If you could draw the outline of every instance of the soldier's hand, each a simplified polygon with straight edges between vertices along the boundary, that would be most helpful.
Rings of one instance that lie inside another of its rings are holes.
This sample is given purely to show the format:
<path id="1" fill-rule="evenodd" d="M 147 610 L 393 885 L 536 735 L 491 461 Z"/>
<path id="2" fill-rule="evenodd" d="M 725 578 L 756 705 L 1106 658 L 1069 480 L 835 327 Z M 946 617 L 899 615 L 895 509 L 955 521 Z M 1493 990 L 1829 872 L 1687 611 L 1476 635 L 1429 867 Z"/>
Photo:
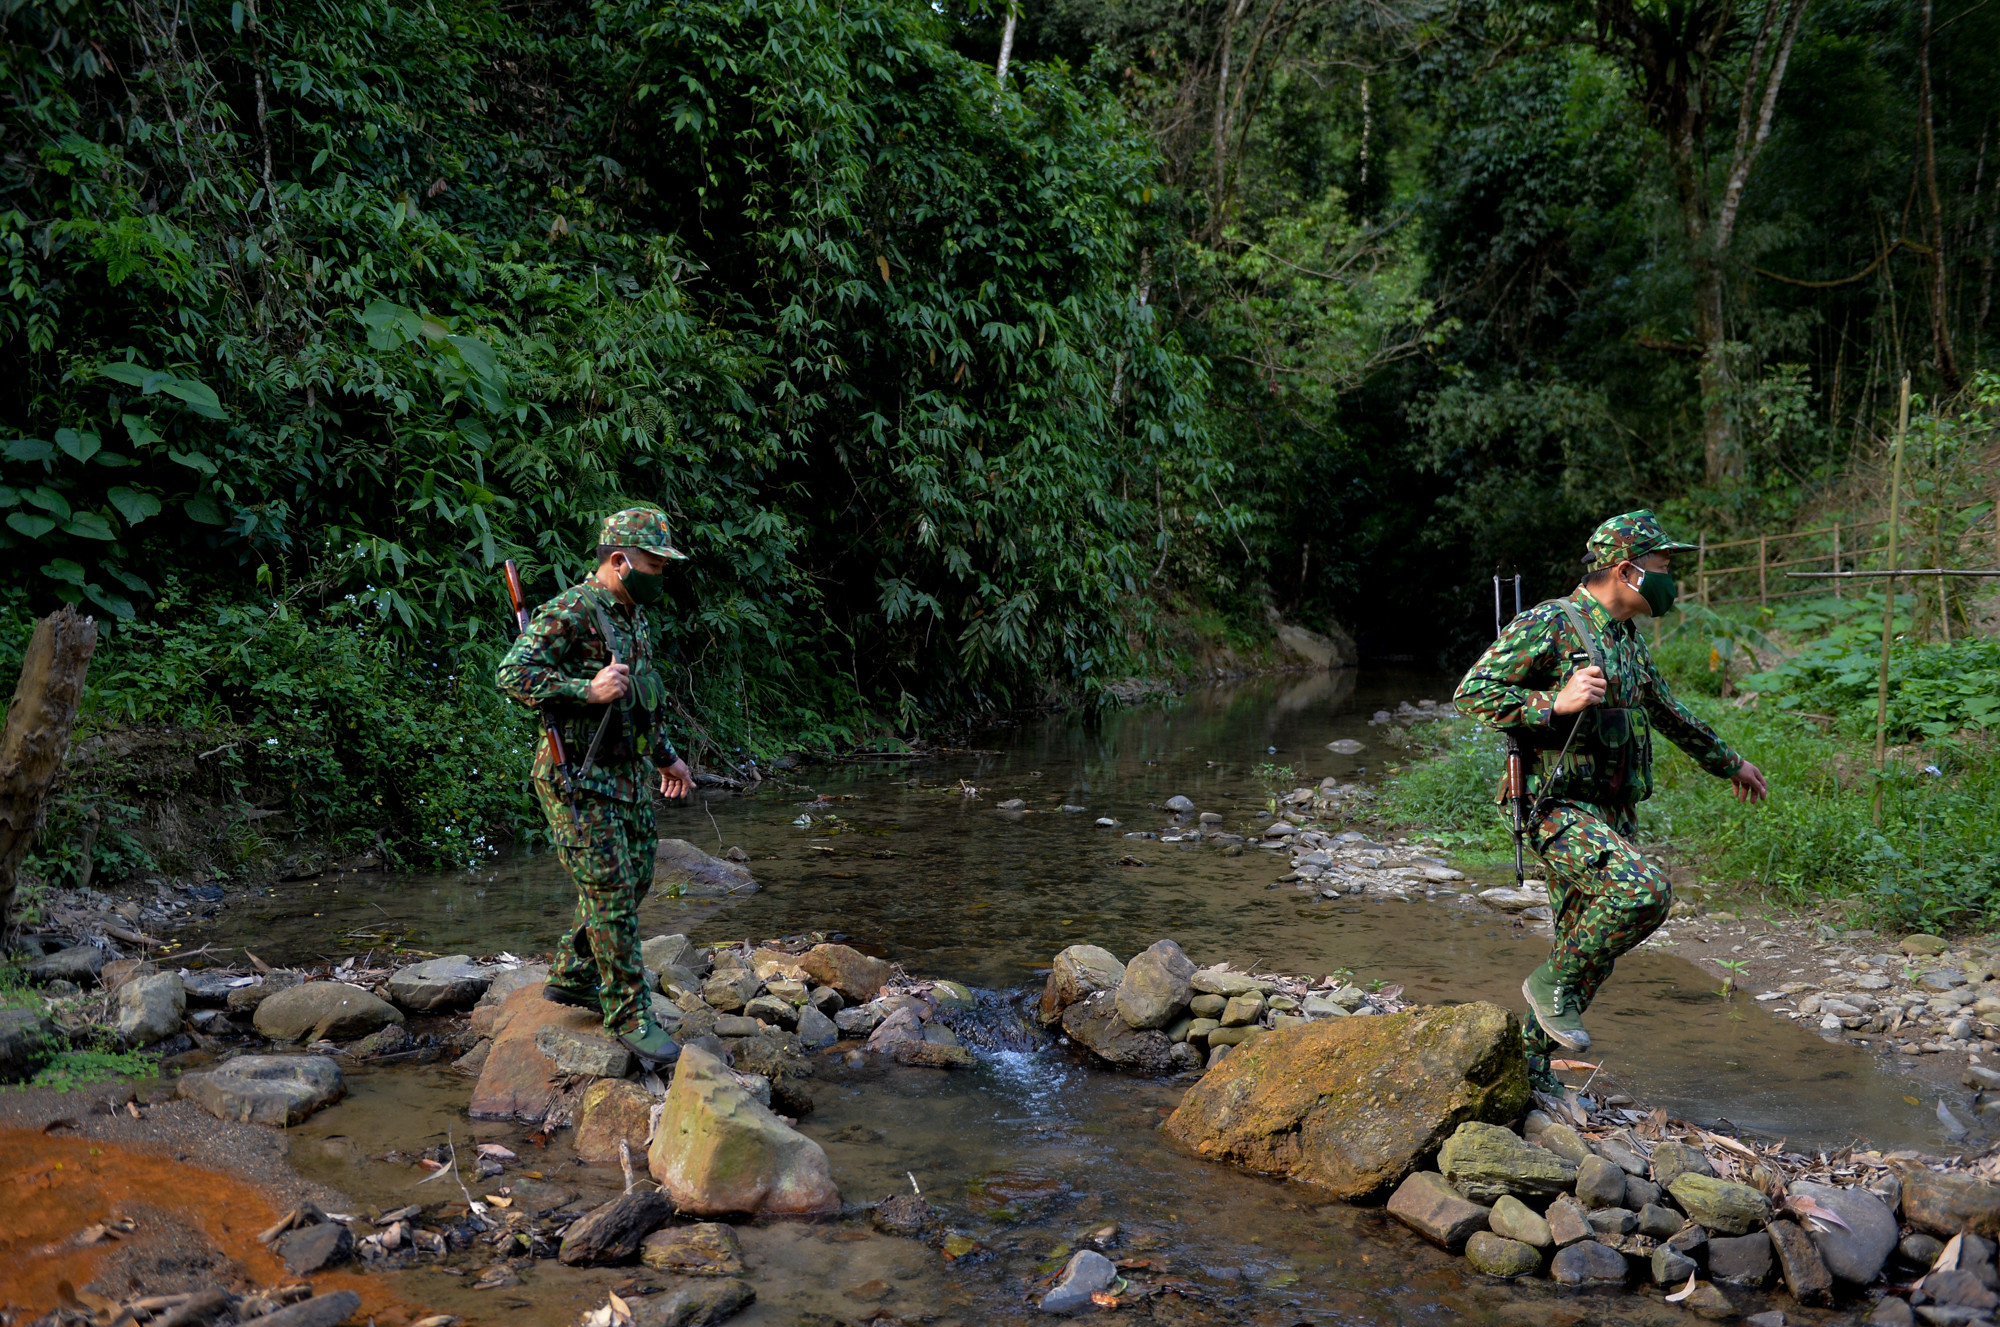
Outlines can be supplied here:
<path id="1" fill-rule="evenodd" d="M 603 704 L 622 698 L 630 689 L 629 669 L 624 663 L 614 662 L 605 666 L 594 676 L 587 690 L 586 698 L 590 703 Z"/>
<path id="2" fill-rule="evenodd" d="M 1560 716 L 1573 715 L 1588 707 L 1603 702 L 1607 688 L 1606 677 L 1600 668 L 1593 665 L 1574 673 L 1555 698 L 1554 713 Z"/>
<path id="3" fill-rule="evenodd" d="M 1737 771 L 1732 777 L 1733 791 L 1739 802 L 1752 803 L 1761 802 L 1767 799 L 1767 781 L 1760 769 L 1747 759 L 1742 761 Z"/>
<path id="4" fill-rule="evenodd" d="M 660 793 L 671 801 L 687 796 L 691 786 L 692 780 L 691 772 L 684 759 L 677 759 L 673 765 L 660 771 Z"/>

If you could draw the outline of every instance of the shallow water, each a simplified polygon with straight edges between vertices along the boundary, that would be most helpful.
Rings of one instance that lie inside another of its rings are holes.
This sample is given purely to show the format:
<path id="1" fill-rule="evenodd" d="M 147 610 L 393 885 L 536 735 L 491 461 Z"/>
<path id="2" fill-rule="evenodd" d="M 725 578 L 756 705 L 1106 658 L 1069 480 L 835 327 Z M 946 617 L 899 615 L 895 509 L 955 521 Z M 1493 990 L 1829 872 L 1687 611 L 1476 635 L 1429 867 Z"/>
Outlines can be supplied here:
<path id="1" fill-rule="evenodd" d="M 1275 880 L 1289 869 L 1283 854 L 1122 838 L 1167 824 L 1156 804 L 1177 793 L 1247 829 L 1275 786 L 1377 777 L 1380 754 L 1366 716 L 1399 700 L 1447 694 L 1450 681 L 1422 675 L 1348 675 L 1200 693 L 1172 706 L 1045 722 L 986 735 L 983 750 L 944 759 L 814 767 L 788 789 L 709 797 L 662 814 L 661 834 L 749 851 L 762 892 L 730 903 L 653 896 L 640 911 L 645 934 L 684 929 L 701 941 L 837 930 L 925 975 L 1002 991 L 1031 988 L 1057 949 L 1088 940 L 1126 956 L 1165 934 L 1199 961 L 1402 982 L 1416 1000 L 1490 999 L 1518 1009 L 1520 978 L 1546 955 L 1547 938 L 1494 913 L 1441 902 L 1315 902 Z M 802 1311 L 856 1320 L 881 1307 L 972 1323 L 1026 1320 L 1025 1286 L 1055 1247 L 1107 1218 L 1250 1321 L 1269 1322 L 1544 1321 L 1544 1290 L 1468 1285 L 1462 1265 L 1422 1246 L 1376 1212 L 1317 1204 L 1308 1191 L 1191 1161 L 1154 1131 L 1184 1086 L 1088 1071 L 1056 1049 L 992 1056 L 974 1073 L 835 1068 L 817 1082 L 818 1109 L 801 1127 L 823 1143 L 849 1200 L 875 1200 L 916 1182 L 992 1251 L 949 1268 L 913 1244 L 840 1228 L 778 1225 L 745 1229 L 761 1301 L 742 1322 L 791 1324 Z M 1746 1001 L 1720 999 L 1712 979 L 1679 958 L 1641 952 L 1626 959 L 1593 1008 L 1594 1058 L 1615 1085 L 1687 1119 L 1735 1122 L 1819 1146 L 1864 1136 L 1877 1146 L 1937 1146 L 1937 1125 L 1866 1052 L 1829 1044 Z M 342 957 L 393 940 L 435 952 L 544 951 L 567 919 L 572 899 L 559 867 L 545 857 L 444 877 L 351 876 L 282 886 L 227 910 L 215 940 L 251 946 L 270 962 Z M 350 1099 L 298 1129 L 297 1164 L 367 1202 L 406 1203 L 411 1172 L 364 1159 L 457 1136 L 519 1140 L 519 1129 L 466 1122 L 464 1080 L 434 1067 L 356 1074 Z M 548 1268 L 527 1288 L 522 1318 L 564 1322 L 627 1275 Z M 490 1305 L 447 1277 L 422 1272 L 409 1279 L 445 1306 Z M 1639 1320 L 1666 1309 L 1629 1296 L 1589 1304 L 1592 1320 Z M 889 1298 L 856 1300 L 846 1290 L 879 1279 Z M 1338 736 L 1369 745 L 1350 758 L 1326 750 Z M 995 809 L 1018 796 L 1026 812 Z"/>

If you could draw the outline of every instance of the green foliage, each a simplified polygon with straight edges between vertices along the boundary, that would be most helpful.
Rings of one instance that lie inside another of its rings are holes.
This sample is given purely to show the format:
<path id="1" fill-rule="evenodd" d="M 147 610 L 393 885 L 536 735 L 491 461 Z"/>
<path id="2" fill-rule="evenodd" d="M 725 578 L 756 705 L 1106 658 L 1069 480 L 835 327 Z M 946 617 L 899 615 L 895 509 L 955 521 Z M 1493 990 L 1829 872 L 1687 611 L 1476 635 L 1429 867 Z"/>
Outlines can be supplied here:
<path id="1" fill-rule="evenodd" d="M 110 1048 L 60 1050 L 30 1079 L 29 1086 L 66 1091 L 96 1083 L 118 1079 L 155 1077 L 158 1072 L 158 1057 L 139 1051 L 126 1051 Z"/>
<path id="2" fill-rule="evenodd" d="M 1505 764 L 1504 746 L 1498 736 L 1465 719 L 1428 722 L 1412 733 L 1414 763 L 1389 777 L 1377 805 L 1378 814 L 1393 825 L 1412 827 L 1441 842 L 1499 853 L 1512 841 L 1503 809 L 1495 800 Z"/>

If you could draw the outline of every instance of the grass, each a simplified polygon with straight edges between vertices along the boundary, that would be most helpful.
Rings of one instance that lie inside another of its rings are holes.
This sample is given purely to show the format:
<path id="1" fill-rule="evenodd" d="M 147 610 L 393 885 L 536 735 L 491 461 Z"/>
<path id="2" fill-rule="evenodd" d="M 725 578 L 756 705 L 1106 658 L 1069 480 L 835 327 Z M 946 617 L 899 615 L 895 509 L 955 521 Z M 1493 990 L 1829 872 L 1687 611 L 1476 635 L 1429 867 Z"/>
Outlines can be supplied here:
<path id="1" fill-rule="evenodd" d="M 1913 718 L 1878 779 L 1872 752 L 1872 696 L 1834 694 L 1776 668 L 1758 676 L 1768 687 L 1747 710 L 1720 698 L 1724 673 L 1710 670 L 1708 648 L 1670 639 L 1656 657 L 1683 699 L 1767 774 L 1771 799 L 1758 807 L 1738 804 L 1727 782 L 1710 777 L 1664 740 L 1656 740 L 1655 796 L 1641 807 L 1640 838 L 1646 846 L 1670 845 L 1687 856 L 1704 876 L 1769 900 L 1805 907 L 1836 899 L 1856 922 L 1944 931 L 2000 925 L 2000 742 L 1976 725 L 1943 733 Z M 1411 737 L 1415 762 L 1391 778 L 1379 804 L 1381 815 L 1400 825 L 1419 826 L 1442 841 L 1481 856 L 1511 852 L 1502 811 L 1494 801 L 1501 763 L 1499 740 L 1467 720 L 1422 725 Z M 1940 668 L 1935 646 L 1899 646 L 1896 677 L 1976 676 L 1988 645 L 1976 641 Z M 1870 808 L 1879 783 L 1882 805 L 1879 829 Z M 1892 724 L 1899 702 L 1912 706 L 1892 685 Z"/>
<path id="2" fill-rule="evenodd" d="M 158 1073 L 158 1058 L 139 1051 L 123 1051 L 100 1049 L 73 1049 L 57 1053 L 30 1081 L 31 1086 L 67 1091 L 91 1084 L 118 1079 L 152 1077 Z"/>

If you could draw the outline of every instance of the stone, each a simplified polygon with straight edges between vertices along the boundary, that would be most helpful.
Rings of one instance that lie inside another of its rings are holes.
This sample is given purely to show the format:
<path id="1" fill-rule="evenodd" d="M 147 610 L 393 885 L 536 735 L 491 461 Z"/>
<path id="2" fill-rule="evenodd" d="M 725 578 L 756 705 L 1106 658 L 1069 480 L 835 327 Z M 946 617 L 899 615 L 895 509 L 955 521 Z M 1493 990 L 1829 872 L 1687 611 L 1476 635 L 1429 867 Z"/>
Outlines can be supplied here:
<path id="1" fill-rule="evenodd" d="M 717 1036 L 732 1038 L 747 1038 L 759 1036 L 764 1029 L 764 1025 L 754 1018 L 736 1014 L 719 1014 L 714 1021 L 714 1031 Z"/>
<path id="2" fill-rule="evenodd" d="M 1039 1305 L 1043 1311 L 1053 1313 L 1072 1313 L 1092 1306 L 1092 1296 L 1107 1290 L 1118 1277 L 1116 1265 L 1101 1253 L 1087 1248 L 1072 1255 L 1055 1284 L 1044 1296 Z"/>
<path id="3" fill-rule="evenodd" d="M 1201 1045 L 1207 1045 L 1209 1037 L 1222 1027 L 1218 1020 L 1211 1018 L 1196 1018 L 1189 1020 L 1186 1030 L 1186 1040 Z"/>
<path id="4" fill-rule="evenodd" d="M 1697 1284 L 1687 1299 L 1681 1302 L 1681 1307 L 1688 1312 L 1707 1319 L 1720 1321 L 1732 1318 L 1736 1315 L 1735 1305 L 1721 1289 L 1711 1282 L 1704 1281 Z"/>
<path id="5" fill-rule="evenodd" d="M 843 1008 L 834 1014 L 835 1028 L 848 1035 L 862 1037 L 870 1035 L 885 1019 L 884 1011 L 872 1005 L 864 1005 L 859 1007 Z"/>
<path id="6" fill-rule="evenodd" d="M 1670 1190 L 1675 1179 L 1685 1173 L 1714 1177 L 1713 1167 L 1701 1151 L 1688 1145 L 1675 1142 L 1662 1142 L 1655 1147 L 1651 1168 L 1653 1181 L 1664 1189 Z"/>
<path id="7" fill-rule="evenodd" d="M 1578 1166 L 1586 1159 L 1594 1155 L 1588 1145 L 1570 1125 L 1559 1123 L 1550 1123 L 1535 1136 L 1535 1144 L 1553 1153 Z"/>
<path id="8" fill-rule="evenodd" d="M 911 1066 L 950 1069 L 975 1067 L 978 1062 L 975 1056 L 962 1046 L 925 1039 L 898 1043 L 893 1052 L 893 1057 L 898 1063 Z"/>
<path id="9" fill-rule="evenodd" d="M 360 987 L 334 981 L 312 981 L 274 992 L 256 1005 L 254 1023 L 258 1032 L 273 1041 L 289 1042 L 355 1039 L 386 1025 L 405 1021 L 401 1010 Z"/>
<path id="10" fill-rule="evenodd" d="M 755 997 L 746 1004 L 743 1011 L 744 1016 L 788 1030 L 795 1028 L 798 1021 L 798 1006 L 775 994 L 767 993 Z"/>
<path id="11" fill-rule="evenodd" d="M 716 1327 L 752 1304 L 756 1298 L 754 1288 L 744 1279 L 731 1278 L 700 1280 L 632 1301 L 632 1327 Z"/>
<path id="12" fill-rule="evenodd" d="M 1945 952 L 1949 947 L 1948 942 L 1942 938 L 1928 933 L 1916 933 L 1905 938 L 1900 945 L 1901 952 L 1910 956 L 1932 956 Z"/>
<path id="13" fill-rule="evenodd" d="M 1902 1215 L 1907 1224 L 1919 1230 L 1946 1239 L 1964 1229 L 1989 1238 L 2000 1236 L 2000 1187 L 1959 1172 L 1934 1172 L 1918 1163 L 1900 1170 L 1903 1183 Z"/>
<path id="14" fill-rule="evenodd" d="M 759 886 L 753 874 L 743 865 L 711 855 L 686 840 L 669 838 L 658 840 L 653 889 L 667 896 L 724 897 L 743 897 L 758 891 Z"/>
<path id="15" fill-rule="evenodd" d="M 1623 1203 L 1626 1175 L 1620 1168 L 1600 1156 L 1593 1155 L 1586 1158 L 1573 1171 L 1577 1199 L 1588 1209 L 1619 1207 Z"/>
<path id="16" fill-rule="evenodd" d="M 491 969 L 472 962 L 469 955 L 459 954 L 428 960 L 398 969 L 388 980 L 389 998 L 402 1008 L 416 1012 L 438 1012 L 470 1008 L 485 994 L 493 975 Z"/>
<path id="17" fill-rule="evenodd" d="M 730 1226 L 719 1223 L 700 1223 L 690 1226 L 661 1228 L 645 1238 L 638 1254 L 643 1264 L 658 1271 L 685 1276 L 715 1277 L 736 1276 L 745 1270 L 742 1248 L 736 1233 Z"/>
<path id="18" fill-rule="evenodd" d="M 589 1086 L 578 1104 L 573 1144 L 580 1159 L 590 1164 L 617 1164 L 619 1160 L 619 1142 L 624 1141 L 634 1156 L 643 1154 L 648 1141 L 651 1111 L 655 1100 L 647 1090 L 635 1083 L 619 1078 L 603 1078 Z"/>
<path id="19" fill-rule="evenodd" d="M 295 1276 L 308 1275 L 349 1260 L 353 1254 L 354 1242 L 351 1232 L 340 1222 L 323 1221 L 286 1232 L 273 1241 L 271 1251 L 284 1262 L 287 1271 Z"/>
<path id="20" fill-rule="evenodd" d="M 1476 1203 L 1491 1203 L 1504 1195 L 1551 1197 L 1578 1183 L 1578 1170 L 1567 1161 L 1518 1137 L 1509 1128 L 1470 1120 L 1458 1127 L 1438 1153 L 1438 1168 L 1457 1191 Z"/>
<path id="21" fill-rule="evenodd" d="M 519 1176 L 510 1180 L 509 1192 L 515 1209 L 539 1216 L 564 1207 L 576 1200 L 577 1194 L 575 1190 L 550 1182 Z"/>
<path id="22" fill-rule="evenodd" d="M 207 968 L 191 970 L 183 970 L 181 974 L 189 1005 L 216 1007 L 224 1004 L 235 987 L 233 983 L 242 979 L 242 974 L 223 969 Z"/>
<path id="23" fill-rule="evenodd" d="M 1895 1216 L 1879 1197 L 1864 1189 L 1839 1187 L 1798 1180 L 1789 1186 L 1788 1194 L 1830 1210 L 1846 1224 L 1846 1230 L 1829 1222 L 1808 1219 L 1803 1225 L 1830 1273 L 1841 1280 L 1862 1285 L 1873 1282 L 1898 1244 L 1899 1227 Z"/>
<path id="24" fill-rule="evenodd" d="M 31 982 L 44 983 L 59 980 L 67 980 L 86 987 L 96 983 L 105 963 L 104 952 L 90 945 L 77 945 L 31 959 L 24 967 L 24 973 Z"/>
<path id="25" fill-rule="evenodd" d="M 1160 940 L 1133 958 L 1126 966 L 1123 978 L 1116 989 L 1115 1006 L 1120 1018 L 1131 1028 L 1142 1031 L 1163 1028 L 1187 1009 L 1192 992 L 1189 982 L 1196 968 L 1173 940 Z"/>
<path id="26" fill-rule="evenodd" d="M 1771 1310 L 1749 1315 L 1744 1318 L 1744 1327 L 1787 1327 L 1787 1318 L 1783 1310 Z"/>
<path id="27" fill-rule="evenodd" d="M 1650 1261 L 1650 1272 L 1654 1284 L 1677 1290 L 1699 1271 L 1698 1266 L 1692 1258 L 1666 1245 L 1661 1245 L 1653 1251 Z"/>
<path id="28" fill-rule="evenodd" d="M 768 984 L 774 981 L 794 981 L 803 985 L 809 983 L 809 977 L 801 963 L 801 956 L 779 948 L 760 947 L 751 953 L 748 965 L 761 982 Z"/>
<path id="29" fill-rule="evenodd" d="M 1177 815 L 1185 814 L 1194 810 L 1196 805 L 1184 795 L 1176 795 L 1169 798 L 1162 804 L 1163 808 Z"/>
<path id="30" fill-rule="evenodd" d="M 99 980 L 106 991 L 116 993 L 128 982 L 138 977 L 155 974 L 160 971 L 157 965 L 143 958 L 109 960 L 105 962 L 99 972 Z"/>
<path id="31" fill-rule="evenodd" d="M 549 1024 L 538 1029 L 535 1036 L 535 1045 L 554 1064 L 556 1073 L 597 1078 L 622 1078 L 632 1071 L 633 1063 L 631 1052 L 609 1034 L 597 1028 L 585 1030 Z"/>
<path id="32" fill-rule="evenodd" d="M 303 980 L 296 972 L 281 971 L 265 975 L 261 980 L 245 986 L 233 988 L 225 998 L 224 1003 L 226 1009 L 233 1014 L 253 1013 L 265 999 L 280 992 L 301 985 Z"/>
<path id="33" fill-rule="evenodd" d="M 1560 1284 L 1573 1285 L 1600 1283 L 1622 1283 L 1627 1277 L 1628 1269 L 1625 1257 L 1615 1250 L 1592 1239 L 1562 1248 L 1555 1256 L 1550 1266 L 1550 1278 Z"/>
<path id="34" fill-rule="evenodd" d="M 762 983 L 753 971 L 746 968 L 730 968 L 719 970 L 704 982 L 700 992 L 704 1002 L 718 1011 L 734 1013 L 742 1010 L 757 993 Z"/>
<path id="35" fill-rule="evenodd" d="M 1617 1166 L 1629 1176 L 1644 1177 L 1648 1174 L 1649 1165 L 1647 1161 L 1615 1139 L 1604 1139 L 1593 1144 L 1593 1149 L 1597 1155 Z"/>
<path id="36" fill-rule="evenodd" d="M 1474 1268 L 1487 1275 L 1510 1279 L 1534 1273 L 1540 1269 L 1541 1256 L 1538 1250 L 1526 1243 L 1503 1237 L 1488 1231 L 1476 1231 L 1468 1238 L 1464 1251 L 1466 1259 Z"/>
<path id="37" fill-rule="evenodd" d="M 351 1044 L 347 1049 L 347 1053 L 357 1059 L 372 1059 L 404 1051 L 413 1044 L 414 1039 L 403 1024 L 390 1024 Z"/>
<path id="38" fill-rule="evenodd" d="M 1879 1302 L 1866 1321 L 1869 1327 L 1915 1327 L 1916 1319 L 1913 1311 L 1907 1301 L 1889 1295 Z"/>
<path id="39" fill-rule="evenodd" d="M 1075 945 L 1067 948 L 1056 955 L 1040 1001 L 1039 1014 L 1044 1026 L 1056 1022 L 1067 1007 L 1098 991 L 1115 990 L 1124 978 L 1124 964 L 1108 951 L 1094 945 Z"/>
<path id="40" fill-rule="evenodd" d="M 885 960 L 869 956 L 846 945 L 824 943 L 815 946 L 799 958 L 799 965 L 815 984 L 834 988 L 848 1004 L 859 1004 L 874 999 L 889 979 L 893 967 Z"/>
<path id="41" fill-rule="evenodd" d="M 692 973 L 701 966 L 700 953 L 685 934 L 672 934 L 655 936 L 642 942 L 640 948 L 641 964 L 647 971 L 657 975 L 672 969 Z"/>
<path id="42" fill-rule="evenodd" d="M 837 1210 L 840 1202 L 825 1152 L 817 1143 L 791 1129 L 754 1098 L 731 1068 L 699 1046 L 684 1047 L 648 1155 L 649 1170 L 675 1206 L 685 1213 L 702 1216 L 763 1213 L 801 1216 Z"/>
<path id="43" fill-rule="evenodd" d="M 1211 1047 L 1224 1047 L 1238 1045 L 1262 1034 L 1266 1030 L 1258 1026 L 1223 1027 L 1219 1025 L 1208 1033 L 1207 1040 Z"/>
<path id="44" fill-rule="evenodd" d="M 116 997 L 116 1031 L 125 1045 L 137 1047 L 153 1044 L 180 1033 L 185 1010 L 185 990 L 177 973 L 157 972 L 131 978 L 119 988 Z"/>
<path id="45" fill-rule="evenodd" d="M 1760 1287 L 1769 1279 L 1773 1264 L 1773 1251 L 1769 1237 L 1761 1230 L 1748 1235 L 1725 1238 L 1711 1238 L 1707 1243 L 1708 1252 L 1707 1261 L 1711 1279 L 1733 1285 Z"/>
<path id="46" fill-rule="evenodd" d="M 808 1004 L 799 1010 L 795 1025 L 795 1033 L 809 1050 L 819 1050 L 831 1046 L 840 1039 L 840 1032 L 834 1020 L 814 1005 Z"/>
<path id="47" fill-rule="evenodd" d="M 1394 1015 L 1317 1021 L 1264 1034 L 1240 1046 L 1191 1088 L 1163 1128 L 1196 1155 L 1310 1183 L 1345 1201 L 1376 1197 L 1391 1189 L 1467 1121 L 1498 1122 L 1517 1118 L 1528 1102 L 1527 1078 L 1518 1022 L 1510 1012 L 1487 1002 L 1425 1007 Z"/>
<path id="48" fill-rule="evenodd" d="M 1061 1014 L 1061 1026 L 1070 1039 L 1110 1064 L 1143 1072 L 1164 1073 L 1172 1068 L 1171 1043 L 1163 1031 L 1133 1029 L 1118 1015 L 1113 992 L 1099 991 L 1067 1007 Z"/>
<path id="49" fill-rule="evenodd" d="M 1661 1187 L 1646 1179 L 1627 1173 L 1625 1180 L 1623 1205 L 1637 1212 L 1650 1205 L 1657 1205 L 1663 1194 Z"/>
<path id="50" fill-rule="evenodd" d="M 1984 1283 L 1974 1270 L 1955 1268 L 1931 1272 L 1923 1280 L 1922 1287 L 1925 1294 L 1938 1303 L 1986 1312 L 2000 1306 L 2000 1295 Z"/>
<path id="51" fill-rule="evenodd" d="M 1600 1237 L 1621 1236 L 1632 1233 L 1637 1227 L 1637 1215 L 1626 1208 L 1606 1207 L 1589 1211 L 1587 1219 L 1593 1231 Z"/>
<path id="52" fill-rule="evenodd" d="M 846 1002 L 842 996 L 831 987 L 821 986 L 813 986 L 810 991 L 808 1002 L 814 1009 L 830 1019 L 846 1007 Z"/>
<path id="53" fill-rule="evenodd" d="M 563 1264 L 574 1266 L 609 1265 L 628 1261 L 637 1255 L 642 1241 L 672 1217 L 674 1205 L 660 1192 L 642 1189 L 620 1195 L 569 1224 L 557 1254 Z"/>
<path id="54" fill-rule="evenodd" d="M 1771 1203 L 1764 1194 L 1748 1185 L 1685 1172 L 1667 1186 L 1674 1199 L 1691 1218 L 1710 1230 L 1727 1235 L 1741 1235 L 1765 1222 L 1770 1217 Z"/>
<path id="55" fill-rule="evenodd" d="M 53 1052 L 58 1043 L 58 1032 L 55 1024 L 37 1011 L 19 1007 L 0 1007 L 0 1082 L 19 1081 L 32 1076 Z"/>
<path id="56" fill-rule="evenodd" d="M 361 1306 L 361 1299 L 357 1292 L 345 1289 L 321 1295 L 314 1295 L 256 1318 L 261 1327 L 338 1327 L 354 1316 Z"/>
<path id="57" fill-rule="evenodd" d="M 1550 1204 L 1545 1215 L 1554 1245 L 1561 1247 L 1592 1238 L 1595 1232 L 1588 1219 L 1588 1212 L 1571 1196 L 1563 1195 Z"/>
<path id="58" fill-rule="evenodd" d="M 597 1011 L 556 1004 L 543 999 L 541 981 L 514 988 L 487 1021 L 494 1042 L 480 1069 L 468 1111 L 474 1119 L 513 1119 L 532 1124 L 540 1123 L 557 1093 L 562 1075 L 554 1060 L 540 1047 L 541 1029 L 555 1025 L 582 1038 L 605 1037 Z"/>
<path id="59" fill-rule="evenodd" d="M 1686 1223 L 1666 1241 L 1675 1249 L 1699 1260 L 1706 1257 L 1709 1240 L 1708 1232 L 1698 1224 Z"/>
<path id="60" fill-rule="evenodd" d="M 1647 1203 L 1640 1207 L 1637 1213 L 1639 1233 L 1658 1240 L 1670 1240 L 1681 1228 L 1684 1222 L 1681 1214 L 1656 1203 Z"/>
<path id="61" fill-rule="evenodd" d="M 1264 998 L 1261 993 L 1251 991 L 1228 998 L 1223 1012 L 1218 1021 L 1223 1027 L 1242 1027 L 1257 1023 L 1264 1010 Z"/>
<path id="62" fill-rule="evenodd" d="M 1780 1270 L 1790 1293 L 1800 1304 L 1821 1305 L 1830 1302 L 1833 1279 L 1812 1238 L 1792 1220 L 1776 1219 L 1767 1224 L 1766 1233 L 1774 1249 Z"/>
<path id="63" fill-rule="evenodd" d="M 1554 1242 L 1548 1221 L 1512 1195 L 1503 1195 L 1495 1201 L 1489 1216 L 1488 1227 L 1495 1234 L 1539 1249 L 1550 1247 Z"/>
<path id="64" fill-rule="evenodd" d="M 1919 1232 L 1912 1232 L 1900 1241 L 1897 1248 L 1897 1256 L 1905 1264 L 1914 1267 L 1927 1269 L 1935 1264 L 1943 1249 L 1943 1242 L 1933 1236 Z"/>
<path id="65" fill-rule="evenodd" d="M 338 1064 L 328 1057 L 309 1055 L 245 1055 L 228 1060 L 211 1069 L 183 1074 L 178 1081 L 178 1093 L 218 1118 L 283 1128 L 296 1124 L 344 1094 L 344 1079 Z"/>
<path id="66" fill-rule="evenodd" d="M 1276 988 L 1270 981 L 1220 969 L 1203 969 L 1195 972 L 1190 980 L 1191 990 L 1200 993 L 1218 995 L 1227 998 L 1252 992 L 1268 994 Z"/>
<path id="67" fill-rule="evenodd" d="M 1463 1198 L 1438 1172 L 1416 1171 L 1404 1178 L 1389 1199 L 1387 1209 L 1390 1214 L 1428 1240 L 1454 1254 L 1461 1252 L 1472 1234 L 1487 1227 L 1489 1214 L 1486 1208 Z"/>
<path id="68" fill-rule="evenodd" d="M 1300 1011 L 1308 1018 L 1323 1018 L 1346 1017 L 1350 1012 L 1333 999 L 1331 995 L 1323 993 L 1317 993 L 1306 996 Z M 1213 996 L 1200 996 L 1196 999 L 1221 999 Z"/>
<path id="69" fill-rule="evenodd" d="M 923 1026 L 914 1009 L 901 1008 L 882 1021 L 870 1035 L 866 1048 L 869 1052 L 891 1054 L 897 1045 L 906 1042 L 923 1040 Z"/>

